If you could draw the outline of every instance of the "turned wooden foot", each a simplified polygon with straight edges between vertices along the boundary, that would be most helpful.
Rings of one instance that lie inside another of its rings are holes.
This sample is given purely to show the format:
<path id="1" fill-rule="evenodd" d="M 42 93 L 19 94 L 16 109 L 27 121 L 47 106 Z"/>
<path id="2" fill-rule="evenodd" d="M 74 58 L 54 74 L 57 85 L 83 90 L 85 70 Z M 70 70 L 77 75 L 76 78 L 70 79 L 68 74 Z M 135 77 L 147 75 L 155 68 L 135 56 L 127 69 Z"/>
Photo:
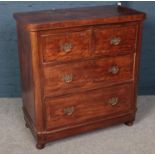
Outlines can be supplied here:
<path id="1" fill-rule="evenodd" d="M 43 149 L 45 146 L 45 144 L 37 143 L 36 146 L 37 149 Z"/>
<path id="2" fill-rule="evenodd" d="M 29 128 L 28 124 L 26 123 L 25 122 L 25 127 L 28 128 Z"/>
<path id="3" fill-rule="evenodd" d="M 126 124 L 124 125 L 131 126 L 134 124 L 134 121 L 129 121 L 124 123 Z"/>

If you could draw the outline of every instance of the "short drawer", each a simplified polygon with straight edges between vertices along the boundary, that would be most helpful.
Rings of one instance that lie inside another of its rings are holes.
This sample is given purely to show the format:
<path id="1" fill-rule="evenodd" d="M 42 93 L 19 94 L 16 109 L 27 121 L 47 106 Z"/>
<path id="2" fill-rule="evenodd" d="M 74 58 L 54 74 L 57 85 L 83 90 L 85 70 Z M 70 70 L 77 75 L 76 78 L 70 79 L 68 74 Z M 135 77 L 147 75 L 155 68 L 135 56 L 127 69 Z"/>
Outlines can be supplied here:
<path id="1" fill-rule="evenodd" d="M 107 58 L 100 58 L 100 59 L 84 61 L 76 63 L 71 63 L 59 65 L 52 66 L 50 65 L 44 65 L 43 71 L 44 89 L 44 95 L 45 97 L 50 96 L 55 96 L 69 93 L 84 90 L 97 88 L 109 85 L 116 84 L 120 83 L 125 81 L 132 80 L 133 76 L 133 67 L 134 59 L 133 55 L 124 55 L 126 56 L 122 56 Z"/>
<path id="2" fill-rule="evenodd" d="M 94 54 L 97 55 L 112 55 L 125 54 L 134 52 L 136 43 L 137 33 L 138 28 L 137 25 L 126 25 L 124 26 L 116 25 L 114 26 L 102 26 L 95 29 L 94 30 Z"/>
<path id="3" fill-rule="evenodd" d="M 130 112 L 133 106 L 132 91 L 132 85 L 127 84 L 129 85 L 124 85 L 110 88 L 102 89 L 100 89 L 83 93 L 73 95 L 50 99 L 46 99 L 45 101 L 46 111 L 46 129 L 48 130 L 60 127 L 62 127 L 87 121 L 95 119 L 100 117 L 101 118 L 107 118 L 108 116 L 112 117 L 116 117 L 118 115 L 122 115 L 126 113 Z"/>
<path id="4" fill-rule="evenodd" d="M 91 56 L 90 55 L 90 38 L 91 40 L 90 34 L 91 34 L 90 30 L 81 30 L 77 31 L 69 31 L 71 32 L 63 31 L 59 31 L 55 33 L 52 33 L 53 31 L 42 32 L 40 35 L 41 51 L 41 55 L 43 62 L 50 62 L 57 61 L 55 62 L 71 61 L 82 58 Z"/>

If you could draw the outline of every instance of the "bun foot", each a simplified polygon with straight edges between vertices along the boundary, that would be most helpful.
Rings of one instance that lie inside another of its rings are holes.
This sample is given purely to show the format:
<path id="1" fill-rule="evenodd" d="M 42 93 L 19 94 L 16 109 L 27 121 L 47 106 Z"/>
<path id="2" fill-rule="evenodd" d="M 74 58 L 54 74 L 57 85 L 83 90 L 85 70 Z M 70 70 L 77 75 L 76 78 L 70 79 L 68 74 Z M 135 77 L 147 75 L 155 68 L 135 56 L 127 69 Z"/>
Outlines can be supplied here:
<path id="1" fill-rule="evenodd" d="M 28 128 L 29 128 L 28 124 L 26 123 L 25 122 L 25 127 Z"/>
<path id="2" fill-rule="evenodd" d="M 37 149 L 43 149 L 45 146 L 45 144 L 43 144 L 37 143 L 36 146 Z"/>
<path id="3" fill-rule="evenodd" d="M 129 121 L 124 123 L 126 124 L 124 125 L 131 126 L 134 124 L 134 121 Z"/>

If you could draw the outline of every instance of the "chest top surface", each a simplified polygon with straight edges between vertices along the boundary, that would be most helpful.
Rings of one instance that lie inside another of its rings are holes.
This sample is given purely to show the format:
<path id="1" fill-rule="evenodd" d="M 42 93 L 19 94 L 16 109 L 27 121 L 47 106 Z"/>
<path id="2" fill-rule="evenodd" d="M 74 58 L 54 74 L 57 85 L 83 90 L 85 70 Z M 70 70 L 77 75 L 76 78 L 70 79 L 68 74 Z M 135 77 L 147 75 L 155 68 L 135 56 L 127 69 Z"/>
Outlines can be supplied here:
<path id="1" fill-rule="evenodd" d="M 144 19 L 145 17 L 145 13 L 141 12 L 129 8 L 118 6 L 110 5 L 108 6 L 98 6 L 92 7 L 74 8 L 66 9 L 46 10 L 29 12 L 15 13 L 14 16 L 17 22 L 23 25 L 30 31 L 35 31 L 47 29 L 51 29 L 60 28 L 71 27 L 84 25 L 105 24 L 111 24 L 120 22 L 124 22 L 139 21 Z"/>

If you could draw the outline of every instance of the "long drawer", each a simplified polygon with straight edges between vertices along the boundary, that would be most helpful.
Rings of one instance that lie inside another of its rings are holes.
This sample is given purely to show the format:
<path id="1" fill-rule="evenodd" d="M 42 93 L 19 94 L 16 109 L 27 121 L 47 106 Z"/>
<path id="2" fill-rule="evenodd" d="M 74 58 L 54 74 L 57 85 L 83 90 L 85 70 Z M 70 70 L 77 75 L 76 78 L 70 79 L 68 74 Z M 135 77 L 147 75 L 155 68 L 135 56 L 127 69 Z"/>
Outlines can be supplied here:
<path id="1" fill-rule="evenodd" d="M 100 89 L 91 91 L 84 93 L 76 94 L 68 96 L 51 98 L 47 98 L 45 101 L 46 111 L 46 129 L 48 130 L 60 127 L 62 127 L 87 121 L 95 119 L 101 117 L 99 118 L 115 117 L 120 114 L 122 115 L 131 111 L 133 101 L 132 94 L 132 85 L 128 84 L 124 85 L 103 89 Z"/>
<path id="2" fill-rule="evenodd" d="M 43 69 L 44 95 L 46 97 L 51 96 L 55 96 L 69 93 L 74 92 L 81 90 L 86 90 L 94 88 L 97 88 L 109 85 L 116 84 L 120 83 L 125 81 L 132 80 L 133 76 L 133 72 L 134 56 L 132 55 L 127 55 L 123 56 L 120 56 L 107 58 L 103 58 L 94 60 L 83 61 L 78 63 L 71 63 L 59 65 L 52 66 L 50 65 L 44 65 Z"/>

